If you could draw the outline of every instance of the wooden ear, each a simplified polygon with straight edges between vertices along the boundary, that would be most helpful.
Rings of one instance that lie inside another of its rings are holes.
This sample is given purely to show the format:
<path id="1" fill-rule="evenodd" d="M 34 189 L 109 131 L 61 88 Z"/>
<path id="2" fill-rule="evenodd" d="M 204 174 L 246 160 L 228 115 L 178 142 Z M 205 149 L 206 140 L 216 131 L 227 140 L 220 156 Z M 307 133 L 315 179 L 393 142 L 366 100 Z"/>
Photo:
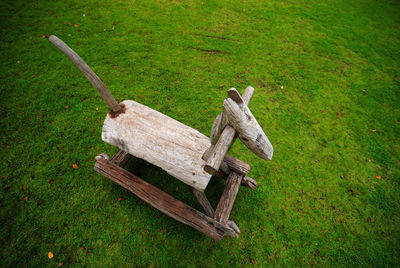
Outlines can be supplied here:
<path id="1" fill-rule="evenodd" d="M 244 101 L 239 93 L 235 88 L 232 88 L 228 90 L 228 97 L 235 101 L 237 104 L 241 105 L 245 102 Z"/>

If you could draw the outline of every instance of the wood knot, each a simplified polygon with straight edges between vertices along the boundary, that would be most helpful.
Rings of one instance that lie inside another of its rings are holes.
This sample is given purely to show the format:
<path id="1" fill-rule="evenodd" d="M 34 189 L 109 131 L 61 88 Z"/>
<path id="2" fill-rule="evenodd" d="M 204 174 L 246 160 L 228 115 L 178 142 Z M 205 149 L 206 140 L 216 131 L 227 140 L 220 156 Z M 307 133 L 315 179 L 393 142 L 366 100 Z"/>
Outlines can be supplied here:
<path id="1" fill-rule="evenodd" d="M 120 115 L 120 114 L 125 113 L 126 109 L 126 108 L 125 104 L 121 103 L 123 104 L 120 104 L 121 109 L 119 111 L 115 112 L 111 110 L 109 113 L 111 118 L 115 118 Z"/>

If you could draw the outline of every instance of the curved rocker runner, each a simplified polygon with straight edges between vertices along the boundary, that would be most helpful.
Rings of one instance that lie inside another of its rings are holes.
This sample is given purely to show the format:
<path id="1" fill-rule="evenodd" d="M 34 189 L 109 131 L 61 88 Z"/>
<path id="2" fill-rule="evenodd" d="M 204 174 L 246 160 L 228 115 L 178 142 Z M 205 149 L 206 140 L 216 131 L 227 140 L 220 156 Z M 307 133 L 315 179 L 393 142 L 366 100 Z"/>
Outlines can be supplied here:
<path id="1" fill-rule="evenodd" d="M 212 127 L 210 138 L 170 117 L 132 100 L 126 100 L 119 104 L 99 78 L 81 58 L 60 39 L 53 35 L 48 40 L 71 59 L 100 94 L 111 110 L 106 116 L 102 131 L 102 140 L 117 147 L 121 150 L 110 159 L 105 153 L 96 157 L 95 170 L 124 187 L 149 204 L 171 217 L 200 231 L 218 241 L 225 236 L 237 237 L 240 231 L 235 222 L 228 220 L 240 185 L 256 189 L 257 185 L 256 181 L 246 176 L 250 169 L 249 165 L 227 154 L 227 153 L 237 137 L 254 153 L 265 160 L 271 160 L 273 153 L 273 148 L 270 142 L 248 107 L 254 91 L 253 87 L 247 87 L 242 96 L 233 88 L 228 91 L 228 95 L 223 104 L 223 112 L 216 117 Z M 133 155 L 161 168 L 187 185 L 205 213 L 203 213 L 189 206 L 141 179 L 124 169 L 124 165 Z M 226 179 L 226 186 L 215 211 L 205 196 L 204 191 L 213 175 Z"/>

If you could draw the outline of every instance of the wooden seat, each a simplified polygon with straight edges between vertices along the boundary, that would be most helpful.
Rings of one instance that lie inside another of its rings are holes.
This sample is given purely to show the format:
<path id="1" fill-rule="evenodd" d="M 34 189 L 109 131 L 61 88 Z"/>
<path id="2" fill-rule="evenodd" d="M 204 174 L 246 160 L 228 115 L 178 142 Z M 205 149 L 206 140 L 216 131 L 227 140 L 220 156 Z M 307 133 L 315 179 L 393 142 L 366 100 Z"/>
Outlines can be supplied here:
<path id="1" fill-rule="evenodd" d="M 116 117 L 112 119 L 111 114 L 107 114 L 102 131 L 102 140 L 112 145 L 116 146 L 134 156 L 145 160 L 159 167 L 188 185 L 200 191 L 204 191 L 212 176 L 204 171 L 205 162 L 202 158 L 203 153 L 210 147 L 210 142 L 209 138 L 192 128 L 183 124 L 176 120 L 146 106 L 131 100 L 127 100 L 122 102 L 125 106 L 125 112 L 120 114 Z"/>

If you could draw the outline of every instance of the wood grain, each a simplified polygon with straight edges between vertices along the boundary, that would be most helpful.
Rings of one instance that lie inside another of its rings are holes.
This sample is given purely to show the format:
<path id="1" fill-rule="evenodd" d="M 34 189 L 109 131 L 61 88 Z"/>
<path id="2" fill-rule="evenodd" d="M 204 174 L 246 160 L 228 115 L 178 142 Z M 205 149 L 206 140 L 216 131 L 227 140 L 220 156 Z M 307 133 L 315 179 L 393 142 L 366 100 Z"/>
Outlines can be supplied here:
<path id="1" fill-rule="evenodd" d="M 224 164 L 225 162 L 228 166 L 230 170 L 242 175 L 247 175 L 250 171 L 250 165 L 242 161 L 227 154 L 224 159 Z"/>
<path id="2" fill-rule="evenodd" d="M 103 99 L 107 104 L 111 110 L 117 113 L 121 110 L 121 107 L 100 79 L 92 70 L 82 59 L 78 54 L 67 45 L 63 41 L 57 37 L 53 35 L 49 36 L 49 41 L 71 59 L 71 60 L 81 71 L 90 82 L 94 88 L 98 91 Z"/>
<path id="3" fill-rule="evenodd" d="M 224 191 L 218 204 L 217 208 L 215 212 L 215 219 L 225 225 L 226 224 L 228 220 L 237 194 L 243 177 L 243 175 L 240 175 L 234 172 L 231 172 L 228 177 L 226 186 Z"/>
<path id="4" fill-rule="evenodd" d="M 204 191 L 211 177 L 212 176 L 203 170 L 205 163 L 201 156 L 210 145 L 209 138 L 194 129 L 179 122 L 165 115 L 146 106 L 131 100 L 127 100 L 123 102 L 126 109 L 124 113 L 115 118 L 111 118 L 109 113 L 104 122 L 102 133 L 102 137 L 103 141 L 116 146 L 134 156 L 142 159 L 161 168 L 176 178 L 200 191 Z"/>

